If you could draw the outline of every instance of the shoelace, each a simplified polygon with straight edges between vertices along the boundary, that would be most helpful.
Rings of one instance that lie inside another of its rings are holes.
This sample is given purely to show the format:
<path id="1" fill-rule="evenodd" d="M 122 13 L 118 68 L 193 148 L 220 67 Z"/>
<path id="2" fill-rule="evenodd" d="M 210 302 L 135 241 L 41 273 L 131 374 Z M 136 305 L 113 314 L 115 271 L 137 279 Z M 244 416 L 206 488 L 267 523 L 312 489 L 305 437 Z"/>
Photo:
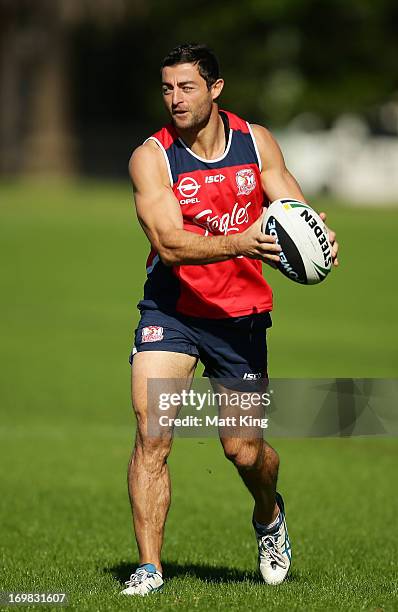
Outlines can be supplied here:
<path id="1" fill-rule="evenodd" d="M 147 577 L 153 575 L 144 568 L 138 568 L 135 573 L 131 574 L 130 578 L 124 583 L 129 587 L 131 587 L 136 586 L 142 583 Z"/>
<path id="2" fill-rule="evenodd" d="M 277 536 L 269 535 L 261 537 L 260 546 L 266 557 L 270 562 L 278 565 L 285 570 L 287 568 L 287 564 L 282 554 L 277 550 L 276 546 L 277 542 L 276 543 Z"/>

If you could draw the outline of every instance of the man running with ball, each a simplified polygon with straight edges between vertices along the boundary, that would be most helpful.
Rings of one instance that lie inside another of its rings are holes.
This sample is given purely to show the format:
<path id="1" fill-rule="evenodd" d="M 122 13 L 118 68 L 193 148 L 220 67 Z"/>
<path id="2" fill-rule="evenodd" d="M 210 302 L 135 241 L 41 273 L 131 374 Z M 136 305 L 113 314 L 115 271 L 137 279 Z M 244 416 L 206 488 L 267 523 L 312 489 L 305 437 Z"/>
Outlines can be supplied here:
<path id="1" fill-rule="evenodd" d="M 167 463 L 172 444 L 172 433 L 155 437 L 148 434 L 148 416 L 155 407 L 148 402 L 147 384 L 149 379 L 179 379 L 189 389 L 199 357 L 205 367 L 204 376 L 241 381 L 267 379 L 267 328 L 271 326 L 272 292 L 262 274 L 262 262 L 273 264 L 278 261 L 280 248 L 272 237 L 261 232 L 262 214 L 268 203 L 283 197 L 305 200 L 300 187 L 286 167 L 279 146 L 268 130 L 258 125 L 252 125 L 230 112 L 219 109 L 217 102 L 224 85 L 215 55 L 204 45 L 186 44 L 173 49 L 162 62 L 161 80 L 163 100 L 172 121 L 135 150 L 129 164 L 138 218 L 152 248 L 147 263 L 147 280 L 139 307 L 141 315 L 130 360 L 132 367 L 132 399 L 137 421 L 137 433 L 128 473 L 129 492 L 140 561 L 122 593 L 128 595 L 146 595 L 163 587 L 161 552 L 165 523 L 170 503 L 170 478 Z M 276 489 L 279 461 L 277 452 L 260 437 L 233 437 L 221 434 L 220 438 L 226 456 L 235 466 L 254 500 L 253 525 L 257 540 L 260 572 L 266 584 L 279 584 L 286 578 L 291 562 L 291 548 L 287 531 L 283 499 Z M 329 232 L 335 266 L 338 247 L 334 233 Z"/>

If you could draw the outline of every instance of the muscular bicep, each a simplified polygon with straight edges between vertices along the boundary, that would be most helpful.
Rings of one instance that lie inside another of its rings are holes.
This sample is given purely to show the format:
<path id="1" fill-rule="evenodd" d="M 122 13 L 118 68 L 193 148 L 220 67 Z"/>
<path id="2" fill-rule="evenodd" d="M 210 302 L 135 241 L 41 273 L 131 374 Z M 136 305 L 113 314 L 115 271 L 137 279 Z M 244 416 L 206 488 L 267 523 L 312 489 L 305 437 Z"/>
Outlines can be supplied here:
<path id="1" fill-rule="evenodd" d="M 166 242 L 170 232 L 183 229 L 183 221 L 178 202 L 170 188 L 163 186 L 158 189 L 153 189 L 143 192 L 138 189 L 134 191 L 134 195 L 137 214 L 138 219 L 149 240 L 156 250 L 160 251 Z"/>
<path id="2" fill-rule="evenodd" d="M 262 186 L 267 197 L 271 202 L 277 199 L 288 197 L 305 201 L 305 198 L 297 181 L 287 168 L 280 148 L 278 144 L 270 132 L 261 126 L 253 126 L 253 130 L 261 158 L 262 164 L 262 169 L 261 176 Z"/>
<path id="3" fill-rule="evenodd" d="M 129 167 L 130 175 L 133 183 L 135 204 L 138 219 L 153 247 L 161 254 L 168 237 L 173 233 L 183 228 L 183 220 L 179 204 L 169 184 L 167 184 L 168 178 L 162 170 L 161 164 L 158 160 L 156 150 L 143 146 L 134 152 L 130 160 Z"/>
<path id="4" fill-rule="evenodd" d="M 162 153 L 156 144 L 149 142 L 137 148 L 133 154 L 129 164 L 129 168 L 134 188 L 136 209 L 139 221 L 152 245 L 156 249 L 164 265 L 201 265 L 225 260 L 235 257 L 238 253 L 238 247 L 235 237 L 223 236 L 205 236 L 184 230 L 183 221 L 180 205 L 171 188 L 166 165 Z"/>

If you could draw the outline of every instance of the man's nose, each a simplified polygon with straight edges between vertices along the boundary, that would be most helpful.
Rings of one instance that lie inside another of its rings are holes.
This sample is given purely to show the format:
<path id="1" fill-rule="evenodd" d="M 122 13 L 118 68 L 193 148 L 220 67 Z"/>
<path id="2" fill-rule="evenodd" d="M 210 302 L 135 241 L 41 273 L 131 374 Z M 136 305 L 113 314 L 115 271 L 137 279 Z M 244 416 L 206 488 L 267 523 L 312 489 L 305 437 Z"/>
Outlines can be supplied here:
<path id="1" fill-rule="evenodd" d="M 182 91 L 177 87 L 176 86 L 173 90 L 172 101 L 173 106 L 177 106 L 182 100 L 183 98 Z"/>

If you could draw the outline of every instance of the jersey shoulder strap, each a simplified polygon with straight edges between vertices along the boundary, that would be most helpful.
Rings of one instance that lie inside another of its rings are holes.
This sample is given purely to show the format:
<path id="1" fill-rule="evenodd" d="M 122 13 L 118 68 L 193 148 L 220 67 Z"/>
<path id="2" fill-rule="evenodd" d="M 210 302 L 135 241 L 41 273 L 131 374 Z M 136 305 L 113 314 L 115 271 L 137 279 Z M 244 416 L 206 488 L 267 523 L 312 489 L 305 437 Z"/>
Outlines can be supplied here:
<path id="1" fill-rule="evenodd" d="M 254 150 L 256 162 L 261 172 L 262 168 L 262 163 L 260 154 L 258 149 L 256 140 L 251 126 L 249 122 L 230 112 L 225 110 L 219 110 L 227 116 L 230 129 L 234 131 L 239 133 L 239 137 L 234 139 L 240 141 L 240 143 L 245 142 L 249 148 Z"/>
<path id="2" fill-rule="evenodd" d="M 149 140 L 154 140 L 160 144 L 163 148 L 167 150 L 179 137 L 177 132 L 172 124 L 168 124 L 148 138 L 144 141 L 146 142 Z"/>
<path id="3" fill-rule="evenodd" d="M 244 120 L 238 116 L 230 112 L 220 108 L 220 113 L 223 113 L 227 116 L 230 129 L 244 133 L 248 133 L 250 132 L 247 121 Z"/>
<path id="4" fill-rule="evenodd" d="M 155 133 L 144 141 L 143 145 L 150 140 L 155 141 L 160 148 L 163 154 L 167 168 L 170 184 L 172 187 L 174 183 L 174 179 L 170 162 L 169 157 L 167 152 L 173 145 L 178 139 L 178 134 L 172 124 L 168 124 Z"/>

